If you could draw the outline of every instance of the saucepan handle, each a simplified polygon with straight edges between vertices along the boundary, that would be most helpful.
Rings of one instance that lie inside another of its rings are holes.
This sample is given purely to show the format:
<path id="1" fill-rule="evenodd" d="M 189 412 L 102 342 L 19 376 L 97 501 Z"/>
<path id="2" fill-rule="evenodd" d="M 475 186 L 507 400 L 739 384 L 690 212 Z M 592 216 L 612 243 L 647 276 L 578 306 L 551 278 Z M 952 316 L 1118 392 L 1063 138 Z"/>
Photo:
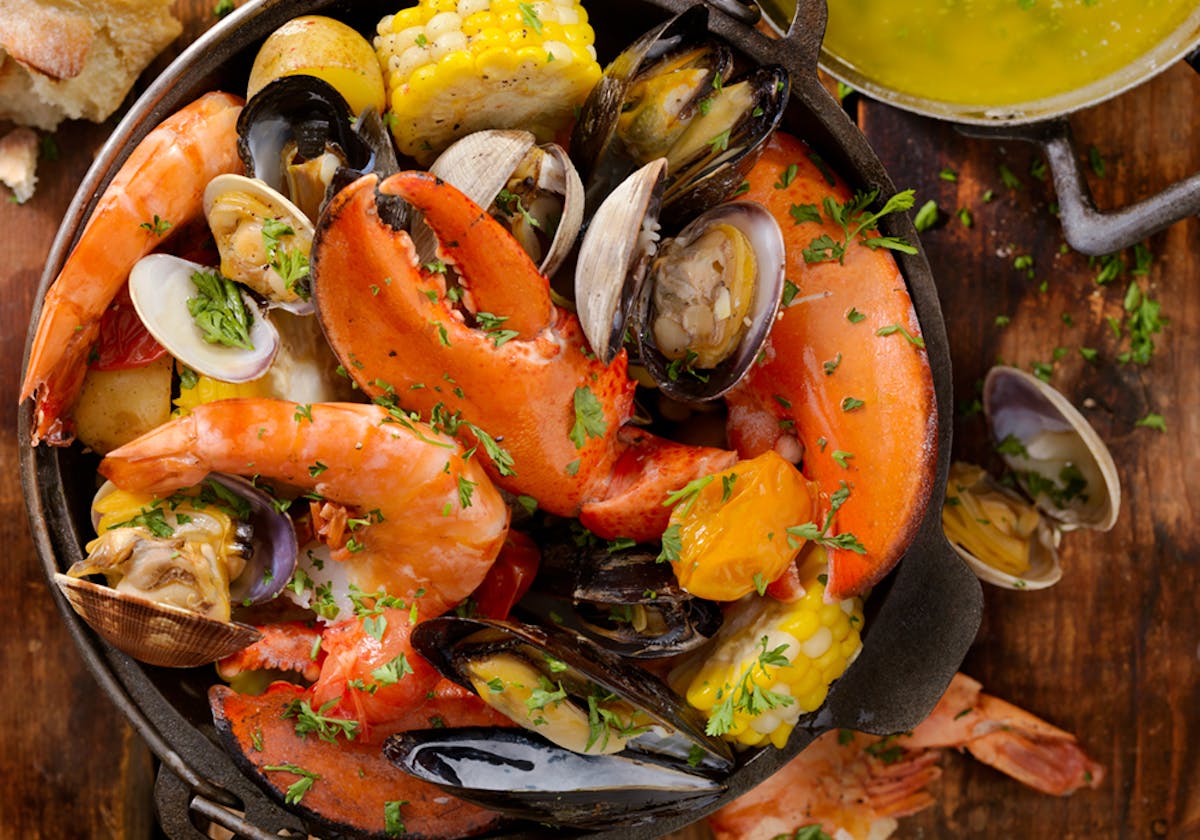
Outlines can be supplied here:
<path id="1" fill-rule="evenodd" d="M 1172 184 L 1153 196 L 1119 209 L 1103 211 L 1096 207 L 1067 118 L 1059 117 L 1052 120 L 1026 126 L 994 127 L 960 126 L 959 130 L 968 135 L 997 139 L 1017 139 L 1041 145 L 1051 170 L 1060 209 L 1060 219 L 1066 241 L 1075 250 L 1090 256 L 1099 256 L 1120 251 L 1189 216 L 1200 214 L 1200 171 Z M 1200 54 L 1192 54 L 1188 63 L 1200 63 Z"/>
<path id="2" fill-rule="evenodd" d="M 788 67 L 815 73 L 827 18 L 826 0 L 774 0 L 769 5 L 781 15 L 788 14 L 788 5 L 792 6 L 790 24 L 780 38 L 773 41 L 775 51 L 779 54 L 778 61 Z M 755 26 L 764 16 L 763 4 L 754 0 L 704 0 L 709 6 L 746 25 Z M 771 27 L 778 32 L 782 30 L 778 16 L 771 18 Z"/>

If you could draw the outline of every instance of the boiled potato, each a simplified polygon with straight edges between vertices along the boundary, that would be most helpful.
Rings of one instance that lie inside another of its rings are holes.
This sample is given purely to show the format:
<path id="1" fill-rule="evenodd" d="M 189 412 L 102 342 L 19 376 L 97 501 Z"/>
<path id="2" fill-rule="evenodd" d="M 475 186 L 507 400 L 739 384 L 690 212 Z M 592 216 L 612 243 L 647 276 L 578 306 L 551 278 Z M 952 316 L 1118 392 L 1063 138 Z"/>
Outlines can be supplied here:
<path id="1" fill-rule="evenodd" d="M 79 401 L 74 410 L 77 437 L 85 445 L 103 455 L 168 421 L 171 410 L 171 385 L 173 358 L 167 355 L 146 366 L 124 370 L 102 371 L 91 369 L 87 372 Z"/>
<path id="2" fill-rule="evenodd" d="M 322 16 L 309 15 L 295 18 L 286 23 L 269 36 L 256 56 L 249 79 L 247 99 L 275 79 L 294 74 L 313 75 L 332 85 L 346 100 L 355 115 L 372 105 L 382 114 L 387 104 L 383 76 L 374 50 L 370 43 L 352 28 L 334 19 Z"/>

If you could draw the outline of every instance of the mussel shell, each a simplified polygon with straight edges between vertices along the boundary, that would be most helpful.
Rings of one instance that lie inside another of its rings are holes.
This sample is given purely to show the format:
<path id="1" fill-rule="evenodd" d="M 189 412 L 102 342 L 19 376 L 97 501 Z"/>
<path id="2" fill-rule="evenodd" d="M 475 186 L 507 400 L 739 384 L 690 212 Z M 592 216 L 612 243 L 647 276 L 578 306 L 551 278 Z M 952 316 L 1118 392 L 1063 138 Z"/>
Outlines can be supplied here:
<path id="1" fill-rule="evenodd" d="M 391 736 L 382 747 L 386 757 L 401 769 L 460 798 L 512 816 L 554 825 L 593 828 L 637 825 L 693 810 L 699 812 L 723 793 L 725 785 L 707 776 L 629 755 L 581 755 L 563 749 L 524 729 L 465 728 L 412 731 Z"/>
<path id="2" fill-rule="evenodd" d="M 642 285 L 638 297 L 635 335 L 639 344 L 641 361 L 664 394 L 680 402 L 696 403 L 719 398 L 731 390 L 755 362 L 767 341 L 778 312 L 784 290 L 786 255 L 782 232 L 772 214 L 759 204 L 751 202 L 732 202 L 715 207 L 698 217 L 676 237 L 676 241 L 685 245 L 702 234 L 706 226 L 716 223 L 726 223 L 740 230 L 749 240 L 755 254 L 757 269 L 753 297 L 748 316 L 751 321 L 733 353 L 714 368 L 704 371 L 704 379 L 687 374 L 672 376 L 671 365 L 658 349 L 653 332 L 653 272 Z"/>
<path id="3" fill-rule="evenodd" d="M 348 104 L 336 89 L 317 77 L 297 73 L 277 79 L 255 94 L 243 109 L 237 123 L 238 151 L 248 175 L 263 181 L 286 196 L 286 179 L 280 163 L 282 151 L 290 141 L 296 141 L 299 153 L 306 159 L 318 158 L 330 144 L 340 150 L 347 168 L 360 175 L 374 170 L 376 151 L 353 129 L 354 119 Z"/>
<path id="4" fill-rule="evenodd" d="M 75 611 L 99 635 L 115 647 L 142 662 L 165 667 L 188 668 L 207 664 L 230 655 L 259 640 L 262 634 L 253 627 L 235 622 L 221 622 L 173 607 L 161 605 L 140 597 L 119 592 L 107 586 L 59 573 L 53 579 Z"/>
<path id="5" fill-rule="evenodd" d="M 681 588 L 668 564 L 659 563 L 655 554 L 635 549 L 613 553 L 603 549 L 586 551 L 564 541 L 543 546 L 541 567 L 535 585 L 517 607 L 543 621 L 555 621 L 583 635 L 598 646 L 620 656 L 637 659 L 658 659 L 684 653 L 705 643 L 721 627 L 723 611 L 712 602 L 693 597 Z M 638 631 L 631 623 L 609 620 L 611 610 L 634 606 L 653 611 L 662 626 Z"/>
<path id="6" fill-rule="evenodd" d="M 490 629 L 512 645 L 527 645 L 565 664 L 577 674 L 628 702 L 675 735 L 656 739 L 653 730 L 630 741 L 627 749 L 650 753 L 684 763 L 696 748 L 700 751 L 699 767 L 717 772 L 727 771 L 733 767 L 732 753 L 726 743 L 705 733 L 706 722 L 699 712 L 685 703 L 657 677 L 624 661 L 565 628 L 554 626 L 538 626 L 510 621 L 443 616 L 417 624 L 411 637 L 414 648 L 447 678 L 473 690 L 469 681 L 460 671 L 457 647 L 466 639 L 481 630 Z"/>
<path id="7" fill-rule="evenodd" d="M 138 315 L 152 336 L 177 359 L 198 373 L 226 382 L 247 382 L 258 378 L 268 369 L 278 349 L 279 336 L 256 302 L 247 293 L 241 295 L 252 319 L 249 336 L 253 349 L 207 343 L 186 307 L 188 299 L 197 295 L 191 280 L 193 273 L 213 270 L 169 254 L 154 253 L 140 259 L 131 270 L 128 283 L 129 293 Z"/>
<path id="8" fill-rule="evenodd" d="M 1121 496 L 1119 476 L 1111 454 L 1097 433 L 1073 405 L 1059 392 L 1043 381 L 1017 368 L 998 366 L 990 370 L 984 382 L 983 395 L 984 412 L 995 440 L 1000 443 L 1011 436 L 1022 443 L 1030 457 L 1006 453 L 1005 460 L 1041 512 L 1065 529 L 1084 527 L 1105 531 L 1112 528 L 1119 515 Z M 1086 488 L 1078 497 L 1059 506 L 1030 486 L 1025 475 L 1037 463 L 1069 462 L 1077 466 L 1086 482 Z"/>
<path id="9" fill-rule="evenodd" d="M 512 174 L 538 142 L 531 132 L 516 130 L 485 130 L 468 135 L 455 142 L 435 160 L 429 169 L 433 174 L 455 187 L 480 207 L 489 208 L 506 185 Z M 563 211 L 552 240 L 538 266 L 542 274 L 552 275 L 569 255 L 583 222 L 584 204 L 583 184 L 570 158 L 562 148 L 555 144 L 545 144 L 542 151 L 555 159 L 564 172 Z M 414 236 L 420 258 L 426 257 L 422 242 L 417 242 Z"/>
<path id="10" fill-rule="evenodd" d="M 582 108 L 572 134 L 570 147 L 572 157 L 587 188 L 589 216 L 606 196 L 638 166 L 626 157 L 620 160 L 607 159 L 620 154 L 620 150 L 613 147 L 613 138 L 626 95 L 641 69 L 688 44 L 700 43 L 710 38 L 707 27 L 708 9 L 702 4 L 697 4 L 644 34 L 618 55 L 607 67 Z"/>

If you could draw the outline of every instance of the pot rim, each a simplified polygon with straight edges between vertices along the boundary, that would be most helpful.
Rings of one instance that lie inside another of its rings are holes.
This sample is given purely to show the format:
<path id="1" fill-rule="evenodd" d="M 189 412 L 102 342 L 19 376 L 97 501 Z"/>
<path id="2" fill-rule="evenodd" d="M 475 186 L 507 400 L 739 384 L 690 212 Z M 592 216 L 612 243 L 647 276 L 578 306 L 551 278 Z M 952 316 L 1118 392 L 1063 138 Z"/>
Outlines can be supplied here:
<path id="1" fill-rule="evenodd" d="M 1121 95 L 1160 74 L 1200 47 L 1200 6 L 1185 21 L 1148 51 L 1123 67 L 1090 83 L 1063 93 L 1039 99 L 993 106 L 958 103 L 918 96 L 880 84 L 863 74 L 850 63 L 821 45 L 818 67 L 840 82 L 879 101 L 921 115 L 958 124 L 995 127 L 1022 126 L 1045 122 L 1101 103 Z M 778 20 L 768 13 L 762 17 L 777 34 L 785 31 Z M 797 0 L 802 4 L 810 0 Z"/>

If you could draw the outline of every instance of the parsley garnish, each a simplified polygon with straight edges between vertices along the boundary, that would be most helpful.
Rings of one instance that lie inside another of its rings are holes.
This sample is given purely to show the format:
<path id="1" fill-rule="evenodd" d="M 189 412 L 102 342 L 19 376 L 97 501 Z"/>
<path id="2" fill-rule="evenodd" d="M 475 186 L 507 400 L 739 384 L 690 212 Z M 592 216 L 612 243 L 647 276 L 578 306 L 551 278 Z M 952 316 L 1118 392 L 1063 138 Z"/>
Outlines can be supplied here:
<path id="1" fill-rule="evenodd" d="M 851 532 L 844 532 L 832 537 L 826 536 L 835 514 L 850 496 L 850 491 L 846 482 L 842 480 L 840 489 L 831 495 L 831 506 L 823 525 L 819 530 L 813 522 L 787 528 L 789 546 L 799 549 L 802 540 L 808 540 L 822 546 L 849 550 L 863 555 L 867 551 L 860 541 Z"/>
<path id="2" fill-rule="evenodd" d="M 875 334 L 878 336 L 887 336 L 899 333 L 911 344 L 922 349 L 926 346 L 922 337 L 909 333 L 900 323 L 895 323 L 878 329 Z"/>
<path id="3" fill-rule="evenodd" d="M 794 704 L 795 700 L 792 696 L 764 689 L 754 678 L 756 668 L 768 681 L 772 673 L 767 668 L 790 667 L 791 663 L 784 653 L 790 645 L 785 643 L 771 650 L 767 649 L 768 637 L 764 635 L 759 642 L 761 650 L 756 660 L 741 677 L 736 686 L 727 684 L 717 692 L 719 701 L 710 712 L 706 731 L 708 735 L 719 736 L 731 730 L 734 723 L 734 712 L 741 711 L 752 717 L 756 717 L 769 710 Z"/>
<path id="4" fill-rule="evenodd" d="M 264 218 L 262 228 L 262 237 L 270 266 L 284 282 L 287 289 L 294 291 L 303 299 L 307 300 L 310 295 L 307 284 L 300 282 L 309 276 L 309 260 L 298 248 L 288 249 L 283 248 L 279 237 L 296 235 L 294 229 L 286 223 L 274 218 Z"/>
<path id="5" fill-rule="evenodd" d="M 187 300 L 187 307 L 197 327 L 201 330 L 205 341 L 248 350 L 255 349 L 248 336 L 252 317 L 236 284 L 216 271 L 194 271 L 191 278 L 199 294 Z"/>
<path id="6" fill-rule="evenodd" d="M 662 548 L 655 562 L 678 562 L 682 549 L 679 524 L 670 524 L 664 532 L 662 538 Z"/>
<path id="7" fill-rule="evenodd" d="M 128 520 L 110 525 L 107 530 L 111 530 L 123 527 L 144 527 L 156 537 L 165 538 L 173 536 L 174 528 L 165 521 L 165 513 L 161 507 L 143 508 L 141 513 Z"/>
<path id="8" fill-rule="evenodd" d="M 680 513 L 686 514 L 690 511 L 701 491 L 714 480 L 715 475 L 710 475 L 690 481 L 683 487 L 668 493 L 667 497 L 661 506 L 668 507 L 673 506 L 686 499 Z"/>
<path id="9" fill-rule="evenodd" d="M 1135 422 L 1135 426 L 1155 429 L 1161 432 L 1166 432 L 1166 426 L 1165 421 L 1162 415 L 1155 413 L 1149 413 L 1144 417 Z"/>
<path id="10" fill-rule="evenodd" d="M 785 189 L 792 183 L 798 172 L 798 165 L 794 163 L 789 165 L 781 174 L 780 179 L 773 186 L 777 189 Z"/>
<path id="11" fill-rule="evenodd" d="M 520 3 L 519 7 L 522 19 L 526 26 L 530 27 L 536 33 L 540 35 L 543 31 L 543 25 L 532 3 Z"/>
<path id="12" fill-rule="evenodd" d="M 233 0 L 218 0 L 213 9 L 213 16 L 219 19 L 224 17 L 231 13 L 235 8 Z"/>
<path id="13" fill-rule="evenodd" d="M 841 241 L 835 240 L 827 234 L 817 237 L 802 252 L 806 263 L 834 261 L 844 264 L 845 256 L 851 242 L 857 241 L 862 245 L 872 249 L 885 248 L 911 254 L 917 253 L 915 248 L 900 238 L 883 236 L 867 237 L 866 233 L 877 230 L 879 220 L 890 213 L 906 211 L 912 207 L 915 201 L 913 190 L 909 189 L 891 196 L 880 211 L 872 213 L 868 209 L 878 196 L 878 189 L 865 193 L 859 192 L 848 202 L 841 204 L 831 197 L 826 197 L 823 202 L 824 211 L 829 220 L 840 226 L 844 235 Z"/>
<path id="14" fill-rule="evenodd" d="M 321 779 L 321 775 L 304 769 L 294 764 L 284 764 L 280 765 L 267 765 L 263 767 L 263 771 L 282 771 L 291 773 L 302 777 L 287 788 L 285 795 L 285 803 L 291 805 L 298 804 L 310 789 L 315 781 Z"/>
<path id="15" fill-rule="evenodd" d="M 314 711 L 306 700 L 295 700 L 288 704 L 283 713 L 282 718 L 296 718 L 295 730 L 297 735 L 304 739 L 309 733 L 316 733 L 320 739 L 332 743 L 336 743 L 337 735 L 341 735 L 348 740 L 353 740 L 358 733 L 359 723 L 354 720 L 326 716 L 326 712 L 337 703 L 339 698 L 333 698 Z"/>
<path id="16" fill-rule="evenodd" d="M 389 837 L 395 837 L 400 836 L 406 833 L 406 826 L 402 819 L 400 808 L 410 802 L 406 800 L 384 801 L 385 831 L 385 835 Z"/>
<path id="17" fill-rule="evenodd" d="M 172 227 L 172 223 L 168 220 L 162 219 L 155 213 L 151 222 L 144 222 L 139 225 L 140 228 L 147 230 L 161 237 Z"/>
<path id="18" fill-rule="evenodd" d="M 607 428 L 602 405 L 592 392 L 588 386 L 581 386 L 574 391 L 574 403 L 575 421 L 569 436 L 576 449 L 581 449 L 584 445 L 587 438 L 602 438 Z"/>
<path id="19" fill-rule="evenodd" d="M 923 232 L 929 229 L 937 222 L 939 212 L 938 203 L 934 200 L 929 200 L 923 204 L 914 217 L 914 226 L 918 232 Z"/>

